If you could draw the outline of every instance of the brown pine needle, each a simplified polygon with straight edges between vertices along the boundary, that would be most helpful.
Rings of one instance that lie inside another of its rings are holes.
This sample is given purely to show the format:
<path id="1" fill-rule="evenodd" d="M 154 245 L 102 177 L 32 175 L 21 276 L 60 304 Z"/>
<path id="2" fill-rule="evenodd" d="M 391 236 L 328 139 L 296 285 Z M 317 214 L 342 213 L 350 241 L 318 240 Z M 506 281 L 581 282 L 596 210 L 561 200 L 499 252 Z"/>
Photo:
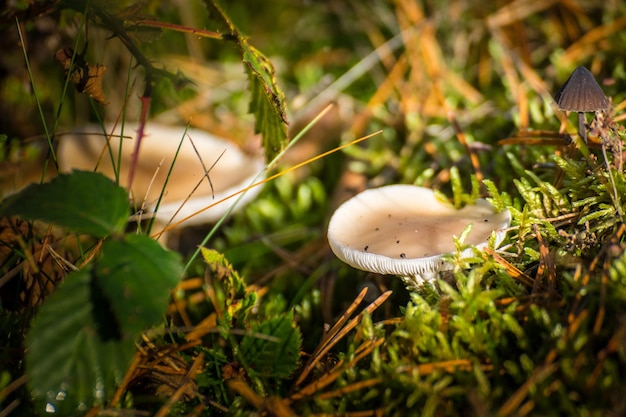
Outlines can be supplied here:
<path id="1" fill-rule="evenodd" d="M 384 416 L 384 410 L 380 409 L 374 410 L 357 411 L 351 412 L 344 412 L 339 415 L 342 417 L 367 417 L 378 416 L 380 417 Z M 339 414 L 330 414 L 324 413 L 322 414 L 312 414 L 308 417 L 337 417 Z"/>
<path id="2" fill-rule="evenodd" d="M 448 120 L 452 126 L 455 132 L 457 139 L 461 145 L 465 148 L 469 156 L 477 181 L 481 184 L 483 184 L 484 176 L 482 173 L 478 156 L 474 147 L 470 146 L 464 131 L 463 131 L 456 118 L 452 109 L 450 109 L 446 101 L 441 96 L 442 105 L 447 108 L 447 114 Z"/>
<path id="3" fill-rule="evenodd" d="M 256 408 L 259 409 L 263 408 L 264 403 L 264 399 L 260 396 L 251 388 L 244 382 L 239 380 L 230 380 L 228 384 L 229 389 L 235 392 Z"/>
<path id="4" fill-rule="evenodd" d="M 280 417 L 296 417 L 297 415 L 287 404 L 285 400 L 275 397 L 264 398 L 259 395 L 243 381 L 237 380 L 228 381 L 228 387 L 242 397 L 252 405 L 259 410 L 270 412 L 269 415 Z"/>
<path id="5" fill-rule="evenodd" d="M 171 408 L 183 395 L 188 387 L 188 383 L 195 378 L 196 373 L 201 369 L 204 363 L 204 354 L 201 352 L 195 359 L 184 377 L 181 381 L 180 385 L 167 401 L 155 415 L 155 417 L 165 417 L 169 412 Z"/>
<path id="6" fill-rule="evenodd" d="M 609 277 L 608 275 L 612 264 L 612 260 L 607 256 L 604 261 L 604 265 L 603 272 L 601 278 L 600 296 L 598 313 L 597 313 L 592 332 L 594 336 L 598 336 L 602 328 L 602 327 L 606 313 L 606 309 L 605 305 L 606 299 L 606 293 L 607 285 L 609 281 Z"/>
<path id="7" fill-rule="evenodd" d="M 200 340 L 204 336 L 217 328 L 218 325 L 217 320 L 217 316 L 215 313 L 211 313 L 197 324 L 191 332 L 186 335 L 186 340 L 191 341 L 196 340 Z"/>
<path id="8" fill-rule="evenodd" d="M 387 291 L 381 295 L 375 300 L 362 312 L 344 326 L 345 322 L 359 304 L 367 291 L 365 287 L 359 294 L 355 300 L 329 332 L 324 338 L 301 373 L 294 386 L 297 386 L 303 382 L 314 368 L 315 366 L 326 354 L 336 344 L 361 321 L 363 316 L 366 312 L 370 314 L 384 302 L 391 295 L 392 291 Z"/>
<path id="9" fill-rule="evenodd" d="M 312 356 L 316 356 L 324 347 L 335 336 L 356 310 L 364 298 L 368 291 L 368 287 L 364 287 L 353 301 L 351 304 L 339 318 L 336 322 L 334 326 L 325 334 L 323 339 L 320 344 L 312 354 Z"/>
<path id="10" fill-rule="evenodd" d="M 224 38 L 224 35 L 218 32 L 211 31 L 184 26 L 175 24 L 172 23 L 146 19 L 131 22 L 136 26 L 150 27 L 170 30 L 182 33 L 186 33 L 191 34 L 195 36 L 208 38 L 220 40 Z"/>
<path id="11" fill-rule="evenodd" d="M 626 15 L 608 23 L 594 28 L 590 30 L 574 43 L 569 46 L 564 52 L 560 59 L 563 66 L 572 66 L 577 62 L 581 62 L 587 59 L 591 55 L 597 52 L 597 43 L 609 38 L 613 34 L 620 32 L 626 27 Z"/>
<path id="12" fill-rule="evenodd" d="M 112 408 L 116 406 L 120 400 L 127 389 L 129 384 L 136 375 L 137 370 L 141 364 L 143 354 L 139 351 L 135 353 L 133 359 L 122 381 L 119 385 L 112 398 L 108 406 Z"/>
<path id="13" fill-rule="evenodd" d="M 467 359 L 456 359 L 452 360 L 414 365 L 401 367 L 396 370 L 399 372 L 410 373 L 416 371 L 422 376 L 429 375 L 438 370 L 444 370 L 445 372 L 452 373 L 459 370 L 470 371 L 476 366 L 480 366 L 485 371 L 490 371 L 493 369 L 493 365 L 489 364 L 485 364 L 479 365 Z"/>
<path id="14" fill-rule="evenodd" d="M 373 378 L 364 381 L 360 381 L 341 388 L 336 390 L 330 391 L 322 394 L 317 397 L 318 399 L 323 400 L 342 396 L 352 392 L 372 387 L 379 384 L 383 382 L 383 378 Z"/>
<path id="15" fill-rule="evenodd" d="M 548 291 L 552 293 L 556 290 L 556 266 L 553 258 L 552 258 L 547 244 L 540 233 L 539 228 L 537 224 L 533 224 L 533 229 L 539 246 L 540 256 L 539 264 L 536 276 L 538 277 L 534 280 L 533 289 L 533 293 L 538 291 L 541 285 L 542 276 L 546 275 L 548 286 Z"/>
<path id="16" fill-rule="evenodd" d="M 559 368 L 557 364 L 549 364 L 547 365 L 541 366 L 536 369 L 531 376 L 501 407 L 498 411 L 497 416 L 500 417 L 515 415 L 520 411 L 520 406 L 527 397 L 529 391 L 542 381 L 551 375 L 555 371 Z"/>
<path id="17" fill-rule="evenodd" d="M 384 341 L 384 339 L 378 339 L 373 341 L 371 340 L 366 341 L 356 350 L 354 359 L 347 363 L 341 361 L 334 366 L 329 372 L 324 374 L 319 378 L 292 395 L 289 399 L 293 402 L 314 394 L 332 383 L 347 369 L 351 368 L 362 359 L 370 354 L 373 350 L 381 345 Z"/>
<path id="18" fill-rule="evenodd" d="M 14 380 L 4 387 L 5 388 L 0 389 L 0 398 L 5 399 L 9 396 L 8 395 L 15 391 L 20 387 L 24 385 L 27 381 L 27 379 L 26 375 L 22 375 Z"/>
<path id="19" fill-rule="evenodd" d="M 484 251 L 488 254 L 493 257 L 494 260 L 504 268 L 511 278 L 516 280 L 529 287 L 533 287 L 535 280 L 531 277 L 523 272 L 513 265 L 507 261 L 493 250 L 489 248 L 485 248 Z"/>

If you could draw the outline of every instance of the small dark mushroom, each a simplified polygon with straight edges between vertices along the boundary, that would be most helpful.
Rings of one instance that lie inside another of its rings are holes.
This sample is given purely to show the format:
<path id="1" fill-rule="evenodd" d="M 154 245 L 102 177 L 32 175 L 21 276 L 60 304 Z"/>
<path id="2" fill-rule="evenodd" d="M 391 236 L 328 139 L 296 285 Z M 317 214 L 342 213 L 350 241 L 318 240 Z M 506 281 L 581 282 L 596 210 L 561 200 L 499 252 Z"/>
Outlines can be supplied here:
<path id="1" fill-rule="evenodd" d="M 558 92 L 555 97 L 557 104 L 561 110 L 577 112 L 579 124 L 579 134 L 586 144 L 587 138 L 585 126 L 585 118 L 584 113 L 601 111 L 609 109 L 609 101 L 601 88 L 591 73 L 585 67 L 579 66 L 573 72 L 565 83 Z"/>

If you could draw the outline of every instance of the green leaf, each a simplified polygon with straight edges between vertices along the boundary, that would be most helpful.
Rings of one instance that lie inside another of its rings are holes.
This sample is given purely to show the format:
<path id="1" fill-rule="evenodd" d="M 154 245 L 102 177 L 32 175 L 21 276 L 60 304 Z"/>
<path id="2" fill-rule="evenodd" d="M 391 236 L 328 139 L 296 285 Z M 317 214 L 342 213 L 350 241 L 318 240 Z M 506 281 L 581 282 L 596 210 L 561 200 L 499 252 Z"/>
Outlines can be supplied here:
<path id="1" fill-rule="evenodd" d="M 259 51 L 250 45 L 245 37 L 241 35 L 233 23 L 218 4 L 216 0 L 204 0 L 205 4 L 211 17 L 218 22 L 223 31 L 229 32 L 222 38 L 234 41 L 239 48 L 249 79 L 249 89 L 252 95 L 249 111 L 255 115 L 255 133 L 261 133 L 267 162 L 271 161 L 288 144 L 287 128 L 288 122 L 286 116 L 284 95 L 277 85 L 274 68 L 270 61 Z"/>
<path id="2" fill-rule="evenodd" d="M 45 301 L 28 334 L 27 339 L 26 373 L 34 397 L 44 397 L 56 410 L 58 414 L 74 414 L 79 404 L 83 403 L 88 407 L 101 404 L 112 395 L 115 385 L 121 381 L 134 353 L 134 340 L 104 340 L 101 327 L 102 311 L 97 311 L 94 306 L 91 267 L 68 275 L 64 283 Z"/>
<path id="3" fill-rule="evenodd" d="M 229 293 L 231 299 L 233 298 L 241 296 L 245 293 L 246 285 L 244 281 L 223 254 L 215 250 L 202 247 L 201 249 L 201 253 L 212 275 L 216 277 L 218 281 L 223 283 L 225 291 Z"/>
<path id="4" fill-rule="evenodd" d="M 97 280 L 97 284 L 110 304 L 112 310 L 120 324 L 122 333 L 126 337 L 132 339 L 136 338 L 140 332 L 153 325 L 161 319 L 166 309 L 170 295 L 170 290 L 176 286 L 183 273 L 182 266 L 179 255 L 171 251 L 166 250 L 150 237 L 143 235 L 126 235 L 122 238 L 107 241 L 103 244 L 101 256 L 96 263 L 94 274 Z"/>
<path id="5" fill-rule="evenodd" d="M 134 351 L 134 344 L 141 332 L 161 321 L 169 299 L 169 290 L 175 286 L 182 273 L 182 265 L 177 254 L 166 250 L 153 240 L 143 235 L 126 235 L 121 238 L 105 242 L 97 259 L 83 269 L 69 275 L 64 282 L 44 303 L 27 337 L 27 374 L 35 397 L 46 396 L 46 400 L 58 409 L 74 410 L 82 402 L 89 407 L 102 404 L 110 397 L 126 371 Z"/>
<path id="6" fill-rule="evenodd" d="M 285 114 L 284 99 L 282 92 L 278 89 L 275 79 L 273 67 L 267 58 L 254 48 L 245 43 L 241 45 L 244 52 L 244 61 L 248 66 L 247 71 L 249 79 L 249 88 L 252 94 L 249 111 L 255 115 L 255 133 L 261 133 L 267 162 L 271 161 L 287 144 L 287 122 Z"/>
<path id="7" fill-rule="evenodd" d="M 294 322 L 294 318 L 292 312 L 264 322 L 254 327 L 251 334 L 244 336 L 240 346 L 240 357 L 245 358 L 246 364 L 249 368 L 248 372 L 256 376 L 267 377 L 288 377 L 295 369 L 298 363 L 301 341 L 301 335 Z"/>
<path id="8" fill-rule="evenodd" d="M 33 184 L 16 194 L 3 201 L 0 205 L 0 216 L 18 216 L 28 220 L 39 220 L 58 225 L 66 228 L 75 232 L 88 234 L 98 237 L 102 237 L 123 231 L 129 215 L 130 208 L 126 191 L 105 176 L 99 173 L 83 171 L 75 171 L 69 174 L 61 174 L 48 183 L 40 184 Z"/>
<path id="9" fill-rule="evenodd" d="M 247 290 L 246 283 L 229 262 L 223 254 L 215 250 L 202 247 L 201 250 L 202 255 L 207 265 L 207 276 L 210 277 L 209 282 L 215 294 L 214 301 L 218 303 L 217 307 L 225 313 L 224 317 L 228 323 L 233 319 L 242 319 L 257 303 L 258 298 L 256 292 Z"/>

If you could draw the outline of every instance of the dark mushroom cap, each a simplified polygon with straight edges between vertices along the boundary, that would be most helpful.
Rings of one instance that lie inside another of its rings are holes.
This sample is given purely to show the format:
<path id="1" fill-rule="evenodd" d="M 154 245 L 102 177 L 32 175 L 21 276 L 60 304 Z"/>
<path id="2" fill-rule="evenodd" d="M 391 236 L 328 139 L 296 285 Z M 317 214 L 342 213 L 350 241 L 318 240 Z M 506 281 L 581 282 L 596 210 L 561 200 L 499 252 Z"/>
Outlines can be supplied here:
<path id="1" fill-rule="evenodd" d="M 601 88 L 591 73 L 585 67 L 579 66 L 573 72 L 565 83 L 555 97 L 556 102 L 561 110 L 577 112 L 592 112 L 606 110 L 609 108 L 609 101 Z"/>

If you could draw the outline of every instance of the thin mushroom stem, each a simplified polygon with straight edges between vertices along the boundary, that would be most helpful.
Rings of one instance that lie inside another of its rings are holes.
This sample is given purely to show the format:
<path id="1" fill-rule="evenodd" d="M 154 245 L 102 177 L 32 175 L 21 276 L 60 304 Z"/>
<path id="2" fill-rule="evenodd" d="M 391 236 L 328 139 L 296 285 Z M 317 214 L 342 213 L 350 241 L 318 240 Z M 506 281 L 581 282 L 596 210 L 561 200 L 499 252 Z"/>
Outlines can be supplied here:
<path id="1" fill-rule="evenodd" d="M 585 144 L 587 144 L 586 124 L 585 115 L 583 112 L 578 112 L 578 129 L 580 137 L 582 138 Z"/>

